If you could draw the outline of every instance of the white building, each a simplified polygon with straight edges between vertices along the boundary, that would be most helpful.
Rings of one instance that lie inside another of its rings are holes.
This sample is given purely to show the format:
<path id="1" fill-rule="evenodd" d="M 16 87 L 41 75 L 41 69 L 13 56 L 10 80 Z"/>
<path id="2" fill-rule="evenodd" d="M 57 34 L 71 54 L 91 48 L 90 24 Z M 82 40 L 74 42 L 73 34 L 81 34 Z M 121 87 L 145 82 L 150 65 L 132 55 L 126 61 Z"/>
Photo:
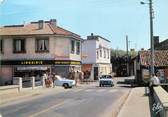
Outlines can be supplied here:
<path id="1" fill-rule="evenodd" d="M 105 74 L 111 74 L 112 72 L 112 66 L 110 62 L 110 41 L 98 35 L 95 35 L 91 34 L 91 36 L 87 36 L 87 39 L 82 41 L 82 70 L 86 76 L 83 77 L 92 79 L 97 80 L 100 75 Z"/>
<path id="2" fill-rule="evenodd" d="M 0 52 L 0 85 L 8 84 L 12 84 L 12 77 L 21 77 L 41 75 L 44 72 L 54 72 L 64 77 L 68 77 L 69 72 L 72 70 L 76 71 L 81 69 L 81 40 L 80 36 L 58 26 L 55 19 L 51 19 L 53 20 L 47 21 L 40 20 L 37 22 L 33 22 L 23 25 L 12 25 L 0 27 L 0 46 L 1 44 Z"/>

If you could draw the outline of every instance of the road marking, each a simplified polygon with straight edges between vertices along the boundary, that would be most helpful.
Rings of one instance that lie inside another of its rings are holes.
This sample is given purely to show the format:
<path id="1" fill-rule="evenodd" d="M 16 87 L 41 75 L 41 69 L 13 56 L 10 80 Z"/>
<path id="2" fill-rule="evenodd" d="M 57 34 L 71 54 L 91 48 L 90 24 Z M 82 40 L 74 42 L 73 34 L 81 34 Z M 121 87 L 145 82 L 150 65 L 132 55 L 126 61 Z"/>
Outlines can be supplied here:
<path id="1" fill-rule="evenodd" d="M 95 92 L 101 92 L 105 91 L 105 89 L 99 89 Z"/>
<path id="2" fill-rule="evenodd" d="M 29 116 L 30 117 L 34 117 L 46 112 L 54 108 L 61 106 L 66 102 L 62 101 L 61 102 L 48 108 L 42 110 Z"/>
<path id="3" fill-rule="evenodd" d="M 78 92 L 84 89 L 76 89 L 72 91 L 74 92 Z"/>
<path id="4" fill-rule="evenodd" d="M 84 91 L 89 92 L 94 91 L 91 89 L 88 89 Z"/>
<path id="5" fill-rule="evenodd" d="M 112 89 L 108 91 L 111 93 L 116 92 L 118 91 L 116 89 Z"/>

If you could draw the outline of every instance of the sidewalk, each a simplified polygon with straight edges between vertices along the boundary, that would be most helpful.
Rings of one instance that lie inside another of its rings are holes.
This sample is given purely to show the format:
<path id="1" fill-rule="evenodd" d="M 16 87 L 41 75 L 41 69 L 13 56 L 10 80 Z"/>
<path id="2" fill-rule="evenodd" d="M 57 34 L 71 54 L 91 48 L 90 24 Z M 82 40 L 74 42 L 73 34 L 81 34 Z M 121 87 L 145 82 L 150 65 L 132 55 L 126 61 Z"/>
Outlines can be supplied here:
<path id="1" fill-rule="evenodd" d="M 132 89 L 132 90 L 126 101 L 120 111 L 117 117 L 148 117 L 152 116 L 150 114 L 150 112 L 149 97 L 144 95 L 145 93 L 145 88 L 143 87 L 139 87 Z"/>

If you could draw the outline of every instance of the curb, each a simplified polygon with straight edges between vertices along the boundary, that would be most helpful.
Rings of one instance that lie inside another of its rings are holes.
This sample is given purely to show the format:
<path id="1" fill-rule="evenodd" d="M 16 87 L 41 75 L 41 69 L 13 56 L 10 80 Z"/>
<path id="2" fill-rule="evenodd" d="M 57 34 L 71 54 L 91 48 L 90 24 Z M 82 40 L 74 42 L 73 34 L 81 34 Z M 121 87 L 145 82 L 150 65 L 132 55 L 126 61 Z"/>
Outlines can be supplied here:
<path id="1" fill-rule="evenodd" d="M 113 111 L 112 112 L 112 117 L 117 117 L 120 111 L 127 100 L 130 95 L 130 94 L 132 90 L 132 89 L 128 91 L 129 92 L 125 94 L 121 97 L 120 98 L 114 105 L 117 104 L 120 105 Z M 120 104 L 118 104 L 118 103 L 119 103 Z"/>

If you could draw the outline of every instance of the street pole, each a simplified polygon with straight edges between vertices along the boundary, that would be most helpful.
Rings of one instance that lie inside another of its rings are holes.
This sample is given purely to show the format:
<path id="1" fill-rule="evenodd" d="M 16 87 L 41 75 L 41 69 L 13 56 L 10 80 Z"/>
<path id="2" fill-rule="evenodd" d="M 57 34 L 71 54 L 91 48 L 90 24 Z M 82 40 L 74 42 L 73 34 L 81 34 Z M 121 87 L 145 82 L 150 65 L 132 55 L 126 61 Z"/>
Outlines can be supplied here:
<path id="1" fill-rule="evenodd" d="M 155 73 L 154 64 L 154 46 L 153 33 L 153 11 L 152 4 L 153 4 L 152 0 L 149 0 L 149 7 L 150 21 L 150 33 L 151 47 L 151 72 L 150 73 L 151 75 Z"/>
<path id="2" fill-rule="evenodd" d="M 129 65 L 128 60 L 129 56 L 128 51 L 128 35 L 126 35 L 126 46 L 127 58 L 127 64 L 126 62 L 127 66 L 127 71 L 126 69 L 127 73 L 127 76 L 129 76 Z"/>
<path id="3" fill-rule="evenodd" d="M 128 35 L 126 35 L 126 46 L 127 58 L 128 56 Z"/>

